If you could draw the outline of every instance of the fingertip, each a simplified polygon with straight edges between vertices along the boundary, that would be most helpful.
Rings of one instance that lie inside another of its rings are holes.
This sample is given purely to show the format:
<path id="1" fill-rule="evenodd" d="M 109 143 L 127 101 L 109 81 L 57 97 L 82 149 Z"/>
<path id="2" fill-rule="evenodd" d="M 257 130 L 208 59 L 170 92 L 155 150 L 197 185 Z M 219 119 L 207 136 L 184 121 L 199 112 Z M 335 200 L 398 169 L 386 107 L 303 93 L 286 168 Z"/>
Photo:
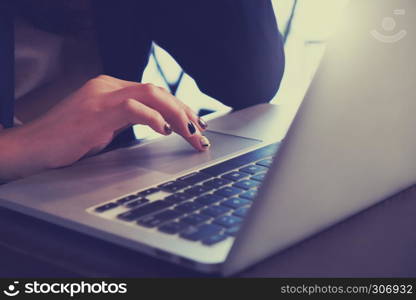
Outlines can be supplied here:
<path id="1" fill-rule="evenodd" d="M 191 135 L 194 135 L 197 131 L 197 130 L 193 122 L 191 121 L 189 121 L 187 125 L 188 130 Z"/>
<path id="2" fill-rule="evenodd" d="M 172 134 L 173 130 L 170 124 L 166 123 L 164 126 L 163 131 L 164 134 L 168 136 L 168 135 Z"/>
<path id="3" fill-rule="evenodd" d="M 203 119 L 199 117 L 198 120 L 198 124 L 201 128 L 203 130 L 207 129 L 208 125 L 206 121 Z"/>
<path id="4" fill-rule="evenodd" d="M 154 131 L 162 135 L 167 136 L 171 135 L 173 131 L 173 130 L 170 124 L 163 120 L 160 120 L 160 121 L 148 124 Z"/>
<path id="5" fill-rule="evenodd" d="M 206 122 L 195 115 L 191 115 L 193 116 L 189 116 L 189 118 L 197 129 L 199 130 L 197 131 L 204 132 L 206 130 L 207 126 Z"/>
<path id="6" fill-rule="evenodd" d="M 211 143 L 209 139 L 205 136 L 201 136 L 200 141 L 200 145 L 203 150 L 204 151 L 208 150 L 211 146 Z"/>
<path id="7" fill-rule="evenodd" d="M 211 145 L 211 143 L 208 138 L 204 136 L 199 134 L 199 135 L 192 136 L 192 137 L 188 139 L 188 141 L 196 150 L 200 152 L 204 152 L 210 149 Z"/>

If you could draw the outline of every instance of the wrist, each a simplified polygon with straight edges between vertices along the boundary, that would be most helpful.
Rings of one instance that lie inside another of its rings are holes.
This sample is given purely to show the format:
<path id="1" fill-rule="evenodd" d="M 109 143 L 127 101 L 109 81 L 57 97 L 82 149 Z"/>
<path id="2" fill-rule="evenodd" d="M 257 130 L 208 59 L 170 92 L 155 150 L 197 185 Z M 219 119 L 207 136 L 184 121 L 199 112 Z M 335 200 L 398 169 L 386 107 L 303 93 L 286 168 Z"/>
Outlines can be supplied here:
<path id="1" fill-rule="evenodd" d="M 36 142 L 36 137 L 32 135 L 29 126 L 26 125 L 21 127 L 11 129 L 3 130 L 0 135 L 0 178 L 3 180 L 16 180 L 45 170 L 47 165 L 45 159 L 47 155 L 46 149 L 41 149 L 40 144 Z"/>

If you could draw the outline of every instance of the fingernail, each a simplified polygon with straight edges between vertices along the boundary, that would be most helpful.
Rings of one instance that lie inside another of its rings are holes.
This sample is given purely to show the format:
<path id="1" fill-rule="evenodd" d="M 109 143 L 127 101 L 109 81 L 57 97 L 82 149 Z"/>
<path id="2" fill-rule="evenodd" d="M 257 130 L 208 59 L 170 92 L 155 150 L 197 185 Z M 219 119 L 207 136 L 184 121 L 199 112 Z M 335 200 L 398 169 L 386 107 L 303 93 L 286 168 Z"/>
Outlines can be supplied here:
<path id="1" fill-rule="evenodd" d="M 200 142 L 201 146 L 205 148 L 209 148 L 211 145 L 211 144 L 208 138 L 204 136 L 202 136 L 200 140 Z"/>
<path id="2" fill-rule="evenodd" d="M 195 134 L 196 130 L 195 125 L 190 121 L 188 124 L 188 129 L 191 135 Z"/>
<path id="3" fill-rule="evenodd" d="M 164 127 L 164 130 L 166 135 L 170 135 L 173 131 L 170 125 L 166 123 Z"/>
<path id="4" fill-rule="evenodd" d="M 201 118 L 198 119 L 198 123 L 201 127 L 201 128 L 205 129 L 209 126 L 208 125 L 205 120 L 204 120 Z"/>

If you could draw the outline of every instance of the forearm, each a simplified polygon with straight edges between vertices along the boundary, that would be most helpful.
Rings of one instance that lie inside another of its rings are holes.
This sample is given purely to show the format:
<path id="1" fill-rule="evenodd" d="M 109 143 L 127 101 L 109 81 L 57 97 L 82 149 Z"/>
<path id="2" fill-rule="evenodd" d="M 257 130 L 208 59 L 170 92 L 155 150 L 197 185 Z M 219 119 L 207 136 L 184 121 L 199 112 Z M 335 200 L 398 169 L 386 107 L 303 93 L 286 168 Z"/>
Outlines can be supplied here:
<path id="1" fill-rule="evenodd" d="M 120 130 L 129 126 L 139 124 L 148 126 L 158 133 L 164 135 L 168 135 L 174 132 L 178 133 L 192 145 L 197 151 L 207 151 L 210 146 L 209 140 L 203 135 L 207 125 L 186 105 L 162 88 L 149 84 L 142 84 L 121 80 L 113 77 L 101 75 L 86 82 L 82 87 L 60 102 L 42 116 L 20 127 L 0 131 L 0 180 L 11 180 L 34 174 L 46 170 L 71 165 L 83 157 L 99 152 L 107 146 Z"/>
<path id="2" fill-rule="evenodd" d="M 42 168 L 42 161 L 34 147 L 30 146 L 23 128 L 12 128 L 14 129 L 0 130 L 0 182 L 5 182 L 18 179 L 40 171 Z"/>

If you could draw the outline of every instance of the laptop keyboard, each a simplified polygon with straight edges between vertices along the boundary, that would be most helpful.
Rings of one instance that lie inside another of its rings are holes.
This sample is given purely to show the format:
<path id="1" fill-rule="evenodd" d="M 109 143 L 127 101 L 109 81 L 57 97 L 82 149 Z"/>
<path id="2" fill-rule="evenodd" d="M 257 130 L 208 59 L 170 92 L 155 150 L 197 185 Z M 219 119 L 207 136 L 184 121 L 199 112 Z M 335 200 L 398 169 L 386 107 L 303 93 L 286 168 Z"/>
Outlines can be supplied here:
<path id="1" fill-rule="evenodd" d="M 177 235 L 181 238 L 191 241 L 199 242 L 208 246 L 216 244 L 236 235 L 255 197 L 259 186 L 272 162 L 272 157 L 277 150 L 279 144 L 277 143 L 250 152 L 190 174 L 145 190 L 93 208 L 94 213 L 103 214 L 123 207 L 123 212 L 116 214 L 115 218 L 122 221 L 132 223 L 142 227 L 155 229 L 162 233 L 170 235 Z M 151 200 L 147 199 L 163 191 L 164 198 Z"/>

